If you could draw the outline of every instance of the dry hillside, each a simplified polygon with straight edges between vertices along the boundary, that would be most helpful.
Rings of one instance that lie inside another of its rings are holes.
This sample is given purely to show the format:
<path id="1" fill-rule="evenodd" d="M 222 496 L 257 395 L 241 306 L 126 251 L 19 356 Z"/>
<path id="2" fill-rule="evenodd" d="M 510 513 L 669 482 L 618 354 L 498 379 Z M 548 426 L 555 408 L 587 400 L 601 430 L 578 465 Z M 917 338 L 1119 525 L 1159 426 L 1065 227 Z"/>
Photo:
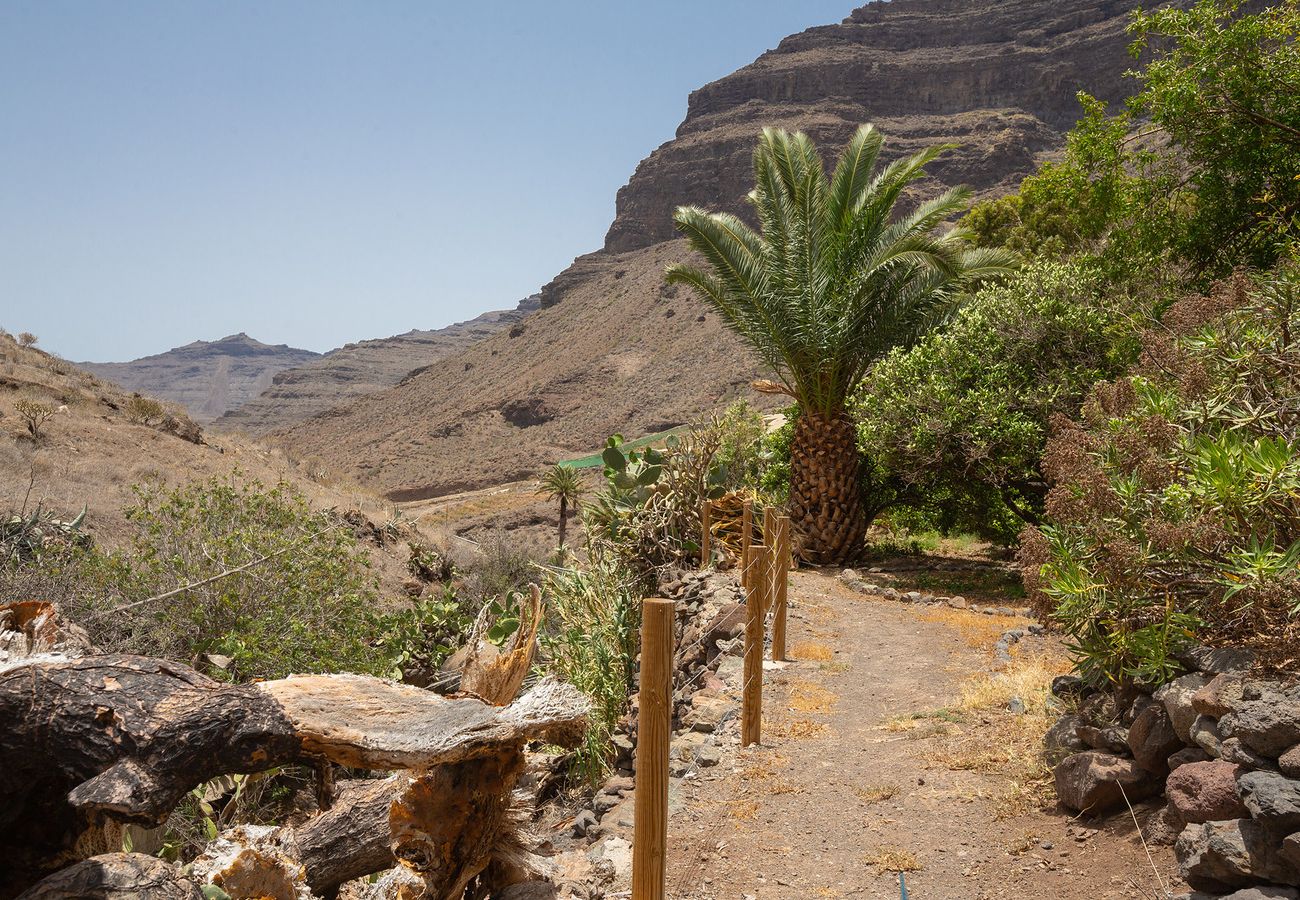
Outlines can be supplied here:
<path id="1" fill-rule="evenodd" d="M 104 546 L 119 546 L 130 534 L 122 511 L 133 502 L 132 485 L 156 478 L 173 485 L 238 472 L 269 485 L 285 479 L 302 491 L 316 507 L 361 512 L 375 524 L 387 520 L 387 505 L 358 488 L 316 481 L 278 452 L 237 437 L 203 435 L 199 444 L 156 426 L 132 422 L 126 410 L 132 394 L 34 347 L 20 347 L 12 338 L 0 331 L 0 515 L 41 505 L 62 514 L 73 514 L 86 507 L 86 529 Z M 387 592 L 396 593 L 405 577 L 406 547 L 395 541 L 382 548 L 371 543 L 371 556 Z M 33 438 L 16 407 L 25 400 L 41 404 L 54 412 Z M 188 421 L 178 406 L 169 407 L 184 433 Z"/>

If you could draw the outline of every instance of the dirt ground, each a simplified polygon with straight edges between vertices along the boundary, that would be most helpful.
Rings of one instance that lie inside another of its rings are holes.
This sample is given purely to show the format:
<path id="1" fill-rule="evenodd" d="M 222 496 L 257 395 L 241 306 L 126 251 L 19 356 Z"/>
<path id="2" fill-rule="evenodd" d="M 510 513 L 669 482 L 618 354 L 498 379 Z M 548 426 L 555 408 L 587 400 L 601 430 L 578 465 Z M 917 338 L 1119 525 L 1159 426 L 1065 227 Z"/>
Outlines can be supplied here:
<path id="1" fill-rule="evenodd" d="M 1150 860 L 1129 815 L 1097 823 L 1079 821 L 1052 806 L 1030 733 L 1041 734 L 1034 722 L 1019 727 L 1005 707 L 978 707 L 979 684 L 998 683 L 991 648 L 1003 626 L 995 620 L 954 609 L 949 615 L 856 593 L 827 573 L 801 572 L 792 574 L 791 644 L 797 663 L 765 673 L 763 742 L 682 783 L 670 824 L 669 895 L 677 900 L 721 900 L 725 898 L 900 897 L 898 870 L 904 869 L 911 900 L 984 900 L 988 898 L 1079 900 L 1160 896 L 1158 878 L 1173 889 L 1174 860 L 1169 849 L 1152 847 Z M 1012 664 L 1062 667 L 1061 650 L 1038 638 Z M 1139 822 L 1152 811 L 1138 807 Z"/>

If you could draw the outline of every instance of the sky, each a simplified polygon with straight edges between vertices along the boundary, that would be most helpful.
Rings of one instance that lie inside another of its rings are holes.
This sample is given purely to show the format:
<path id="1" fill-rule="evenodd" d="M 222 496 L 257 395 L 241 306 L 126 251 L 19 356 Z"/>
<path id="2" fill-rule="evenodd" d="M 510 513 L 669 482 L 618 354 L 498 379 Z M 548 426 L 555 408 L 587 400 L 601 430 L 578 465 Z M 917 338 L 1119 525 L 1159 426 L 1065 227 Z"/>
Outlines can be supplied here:
<path id="1" fill-rule="evenodd" d="M 599 248 L 614 213 L 614 197 L 640 160 L 675 133 L 691 90 L 741 67 L 794 31 L 844 19 L 856 0 L 719 0 L 468 2 L 388 0 L 161 0 L 0 0 L 0 328 L 36 333 L 45 349 L 77 361 L 119 361 L 244 331 L 259 340 L 324 351 L 352 341 L 449 324 L 491 309 L 511 307 L 562 271 L 577 255 Z"/>

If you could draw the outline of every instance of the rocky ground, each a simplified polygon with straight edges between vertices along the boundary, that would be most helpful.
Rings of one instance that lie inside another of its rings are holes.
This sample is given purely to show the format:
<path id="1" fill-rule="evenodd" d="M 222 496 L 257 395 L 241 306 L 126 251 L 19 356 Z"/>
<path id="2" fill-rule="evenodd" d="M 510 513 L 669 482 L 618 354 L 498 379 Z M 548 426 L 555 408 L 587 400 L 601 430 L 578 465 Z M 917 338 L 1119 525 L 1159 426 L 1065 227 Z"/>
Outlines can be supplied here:
<path id="1" fill-rule="evenodd" d="M 916 580 L 919 571 L 792 573 L 789 664 L 767 664 L 764 695 L 764 737 L 760 746 L 740 748 L 738 726 L 740 663 L 731 594 L 722 580 L 673 586 L 688 602 L 704 593 L 681 638 L 718 642 L 722 651 L 703 672 L 688 661 L 673 749 L 668 894 L 676 899 L 898 897 L 901 870 L 912 898 L 1046 898 L 1072 900 L 1161 896 L 1162 887 L 1179 891 L 1171 851 L 1153 847 L 1149 859 L 1131 817 L 1095 822 L 1075 818 L 1055 806 L 1039 751 L 1042 733 L 1055 717 L 1045 686 L 1065 668 L 1061 648 L 1012 607 L 1003 609 L 949 594 L 883 588 L 875 582 Z M 561 872 L 562 896 L 615 897 L 628 889 L 634 784 L 627 769 L 608 782 L 588 808 L 557 811 L 549 830 Z M 1136 818 L 1145 824 L 1157 807 L 1139 805 Z"/>

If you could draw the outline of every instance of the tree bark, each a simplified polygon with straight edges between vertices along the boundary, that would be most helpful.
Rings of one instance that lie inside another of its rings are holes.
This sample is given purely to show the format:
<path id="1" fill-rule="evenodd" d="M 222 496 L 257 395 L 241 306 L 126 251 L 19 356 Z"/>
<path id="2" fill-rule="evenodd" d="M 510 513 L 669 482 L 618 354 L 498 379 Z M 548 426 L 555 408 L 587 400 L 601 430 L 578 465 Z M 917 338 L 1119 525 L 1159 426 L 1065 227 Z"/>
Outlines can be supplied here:
<path id="1" fill-rule="evenodd" d="M 857 433 L 851 420 L 844 412 L 829 418 L 802 410 L 796 423 L 791 449 L 790 512 L 797 555 L 804 561 L 815 564 L 836 564 L 854 560 L 861 554 L 869 521 L 861 494 L 861 461 L 857 448 Z"/>
<path id="2" fill-rule="evenodd" d="M 297 676 L 253 685 L 220 684 L 181 664 L 135 656 L 107 655 L 78 659 L 38 656 L 0 671 L 0 829 L 5 834 L 6 864 L 0 872 L 0 897 L 11 897 L 46 874 L 85 856 L 86 836 L 99 832 L 107 821 L 157 827 L 191 788 L 222 774 L 255 772 L 290 763 L 308 763 L 323 758 L 354 768 L 426 770 L 480 760 L 520 758 L 526 740 L 574 743 L 584 726 L 587 702 L 573 688 L 548 680 L 510 707 L 496 708 L 472 698 L 450 699 L 410 686 L 354 675 Z M 494 787 L 504 797 L 514 787 L 512 782 Z"/>
<path id="3" fill-rule="evenodd" d="M 138 853 L 111 853 L 90 858 L 49 876 L 21 895 L 20 900 L 131 900 L 204 900 L 199 886 L 182 876 L 175 867 L 157 858 Z"/>

